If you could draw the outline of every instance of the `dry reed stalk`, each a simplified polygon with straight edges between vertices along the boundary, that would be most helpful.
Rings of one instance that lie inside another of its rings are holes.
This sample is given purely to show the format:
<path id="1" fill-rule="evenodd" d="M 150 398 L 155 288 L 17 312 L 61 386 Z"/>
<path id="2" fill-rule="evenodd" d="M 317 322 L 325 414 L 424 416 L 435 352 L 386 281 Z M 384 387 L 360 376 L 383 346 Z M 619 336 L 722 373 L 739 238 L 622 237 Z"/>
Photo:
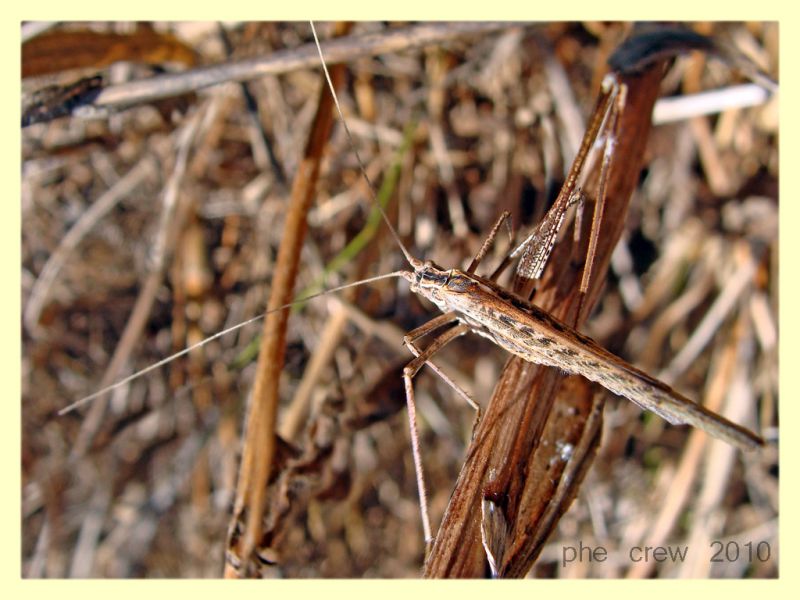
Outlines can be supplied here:
<path id="1" fill-rule="evenodd" d="M 239 479 L 230 529 L 233 534 L 238 528 L 240 519 L 245 520 L 245 528 L 236 542 L 231 538 L 231 550 L 240 568 L 231 569 L 231 562 L 226 562 L 226 577 L 236 576 L 247 572 L 247 566 L 255 549 L 260 542 L 267 487 L 275 454 L 275 435 L 279 397 L 280 374 L 284 367 L 286 333 L 290 311 L 286 310 L 269 313 L 264 324 L 263 335 L 253 390 L 249 403 Z M 277 258 L 267 311 L 286 305 L 293 299 L 301 249 L 307 228 L 307 214 L 314 198 L 323 154 L 334 121 L 333 98 L 329 89 L 324 85 L 320 92 L 316 115 L 310 131 L 303 159 L 294 178 L 290 201 Z M 334 88 L 339 85 L 344 75 L 344 67 L 340 65 L 330 70 Z M 344 35 L 350 30 L 351 24 L 340 24 L 336 29 L 336 35 Z"/>

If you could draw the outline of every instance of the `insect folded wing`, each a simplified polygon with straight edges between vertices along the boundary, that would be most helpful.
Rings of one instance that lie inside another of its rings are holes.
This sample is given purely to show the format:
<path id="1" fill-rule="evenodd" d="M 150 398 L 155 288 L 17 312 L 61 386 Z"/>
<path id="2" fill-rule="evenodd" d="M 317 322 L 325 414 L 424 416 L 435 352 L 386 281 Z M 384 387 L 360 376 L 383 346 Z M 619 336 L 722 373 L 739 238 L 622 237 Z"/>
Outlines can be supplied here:
<path id="1" fill-rule="evenodd" d="M 656 414 L 673 424 L 688 424 L 699 428 L 716 437 L 745 450 L 751 450 L 764 444 L 759 436 L 690 400 L 663 383 L 609 352 L 591 339 L 537 307 L 505 291 L 475 275 L 470 275 L 454 270 L 446 272 L 431 269 L 420 277 L 426 282 L 418 284 L 419 291 L 434 302 L 444 312 L 453 311 L 478 334 L 488 338 L 506 350 L 530 362 L 559 368 L 568 373 L 580 375 Z"/>

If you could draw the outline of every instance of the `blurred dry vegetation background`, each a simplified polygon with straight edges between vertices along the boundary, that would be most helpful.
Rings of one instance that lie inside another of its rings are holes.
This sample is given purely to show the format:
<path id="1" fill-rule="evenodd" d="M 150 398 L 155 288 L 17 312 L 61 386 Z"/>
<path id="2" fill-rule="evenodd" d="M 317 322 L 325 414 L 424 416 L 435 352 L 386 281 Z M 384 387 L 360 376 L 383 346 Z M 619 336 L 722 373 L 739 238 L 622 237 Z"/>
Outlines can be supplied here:
<path id="1" fill-rule="evenodd" d="M 219 577 L 222 571 L 259 323 L 231 333 L 124 386 L 88 408 L 57 417 L 62 407 L 101 388 L 112 360 L 120 364 L 113 381 L 264 310 L 290 188 L 305 143 L 322 81 L 315 67 L 223 85 L 85 118 L 70 116 L 31 125 L 22 131 L 22 575 L 26 577 Z M 733 418 L 776 442 L 778 417 L 778 104 L 774 96 L 757 105 L 656 124 L 605 295 L 585 331 L 605 347 L 696 399 L 725 400 Z M 502 210 L 511 211 L 515 228 L 529 229 L 547 210 L 570 163 L 610 53 L 630 27 L 612 23 L 557 23 L 509 26 L 436 45 L 351 60 L 340 96 L 345 114 L 370 177 L 380 185 L 396 163 L 397 176 L 388 210 L 413 253 L 443 265 L 465 267 Z M 292 315 L 281 389 L 279 474 L 290 468 L 260 552 L 264 575 L 284 577 L 418 577 L 424 550 L 399 368 L 409 359 L 401 335 L 436 314 L 394 279 L 310 301 Z M 603 444 L 572 508 L 560 522 L 531 575 L 539 577 L 776 577 L 779 547 L 777 445 L 747 456 L 703 439 L 687 446 L 688 428 L 673 428 L 622 399 L 611 398 L 606 408 Z M 181 24 L 58 24 L 23 44 L 23 104 L 42 88 L 101 74 L 105 85 L 295 49 L 312 41 L 308 23 Z M 297 288 L 335 285 L 402 268 L 402 256 L 384 227 L 369 226 L 371 202 L 351 148 L 338 123 L 328 147 L 309 222 Z M 474 412 L 425 368 L 415 380 L 424 460 L 434 531 L 447 504 L 472 428 Z M 487 341 L 472 335 L 445 348 L 439 362 L 479 403 L 486 402 L 506 356 Z M 662 82 L 664 97 L 731 88 L 745 81 L 727 65 L 696 53 L 678 60 Z M 778 26 L 766 23 L 694 24 L 697 31 L 725 37 L 773 77 L 778 73 Z M 688 545 L 687 560 L 640 564 L 629 560 L 631 546 Z M 561 548 L 579 544 L 607 548 L 608 561 L 561 564 Z M 710 562 L 714 539 L 737 544 L 738 556 Z M 357 23 L 352 34 L 389 31 L 402 25 Z M 347 244 L 358 235 L 367 242 L 357 250 Z"/>

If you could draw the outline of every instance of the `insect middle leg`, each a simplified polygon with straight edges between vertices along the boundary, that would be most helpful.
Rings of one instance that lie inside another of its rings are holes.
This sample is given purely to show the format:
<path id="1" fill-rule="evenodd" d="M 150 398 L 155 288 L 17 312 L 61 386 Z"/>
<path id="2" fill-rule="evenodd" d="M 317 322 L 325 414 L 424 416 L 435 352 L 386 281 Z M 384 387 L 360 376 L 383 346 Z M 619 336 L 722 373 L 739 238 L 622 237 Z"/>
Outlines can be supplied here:
<path id="1" fill-rule="evenodd" d="M 439 366 L 432 362 L 431 357 L 445 345 L 457 337 L 469 331 L 468 327 L 460 325 L 444 332 L 438 336 L 423 350 L 417 346 L 415 341 L 435 330 L 457 321 L 457 316 L 451 312 L 436 317 L 410 332 L 405 336 L 403 341 L 415 357 L 405 368 L 403 372 L 414 371 L 409 374 L 413 377 L 419 370 L 426 363 L 476 411 L 479 419 L 480 413 L 480 407 L 467 392 L 452 380 Z"/>

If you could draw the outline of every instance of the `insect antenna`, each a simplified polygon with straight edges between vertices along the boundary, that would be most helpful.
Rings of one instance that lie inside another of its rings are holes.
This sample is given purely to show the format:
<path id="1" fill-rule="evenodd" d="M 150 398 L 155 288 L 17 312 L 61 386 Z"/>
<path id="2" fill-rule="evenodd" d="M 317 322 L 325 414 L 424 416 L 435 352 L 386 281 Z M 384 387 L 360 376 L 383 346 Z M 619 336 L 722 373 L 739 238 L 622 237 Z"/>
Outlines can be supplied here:
<path id="1" fill-rule="evenodd" d="M 350 130 L 343 113 L 328 70 L 326 62 L 322 53 L 321 47 L 313 21 L 310 24 L 324 74 L 329 88 L 341 123 L 343 127 L 350 146 L 356 158 L 362 175 L 368 185 L 373 205 L 377 207 L 382 217 L 409 264 L 413 267 L 421 266 L 421 261 L 413 257 L 403 243 L 398 233 L 392 224 L 380 202 L 378 200 L 374 185 L 367 173 L 367 171 L 359 153 Z"/>
<path id="2" fill-rule="evenodd" d="M 265 318 L 269 314 L 300 305 L 314 298 L 385 279 L 404 276 L 405 271 L 397 271 L 364 279 L 321 291 L 304 297 L 265 312 L 216 333 L 134 373 L 125 378 L 82 398 L 59 410 L 57 414 L 61 416 L 69 413 L 99 397 L 104 394 L 129 383 L 215 340 Z"/>

